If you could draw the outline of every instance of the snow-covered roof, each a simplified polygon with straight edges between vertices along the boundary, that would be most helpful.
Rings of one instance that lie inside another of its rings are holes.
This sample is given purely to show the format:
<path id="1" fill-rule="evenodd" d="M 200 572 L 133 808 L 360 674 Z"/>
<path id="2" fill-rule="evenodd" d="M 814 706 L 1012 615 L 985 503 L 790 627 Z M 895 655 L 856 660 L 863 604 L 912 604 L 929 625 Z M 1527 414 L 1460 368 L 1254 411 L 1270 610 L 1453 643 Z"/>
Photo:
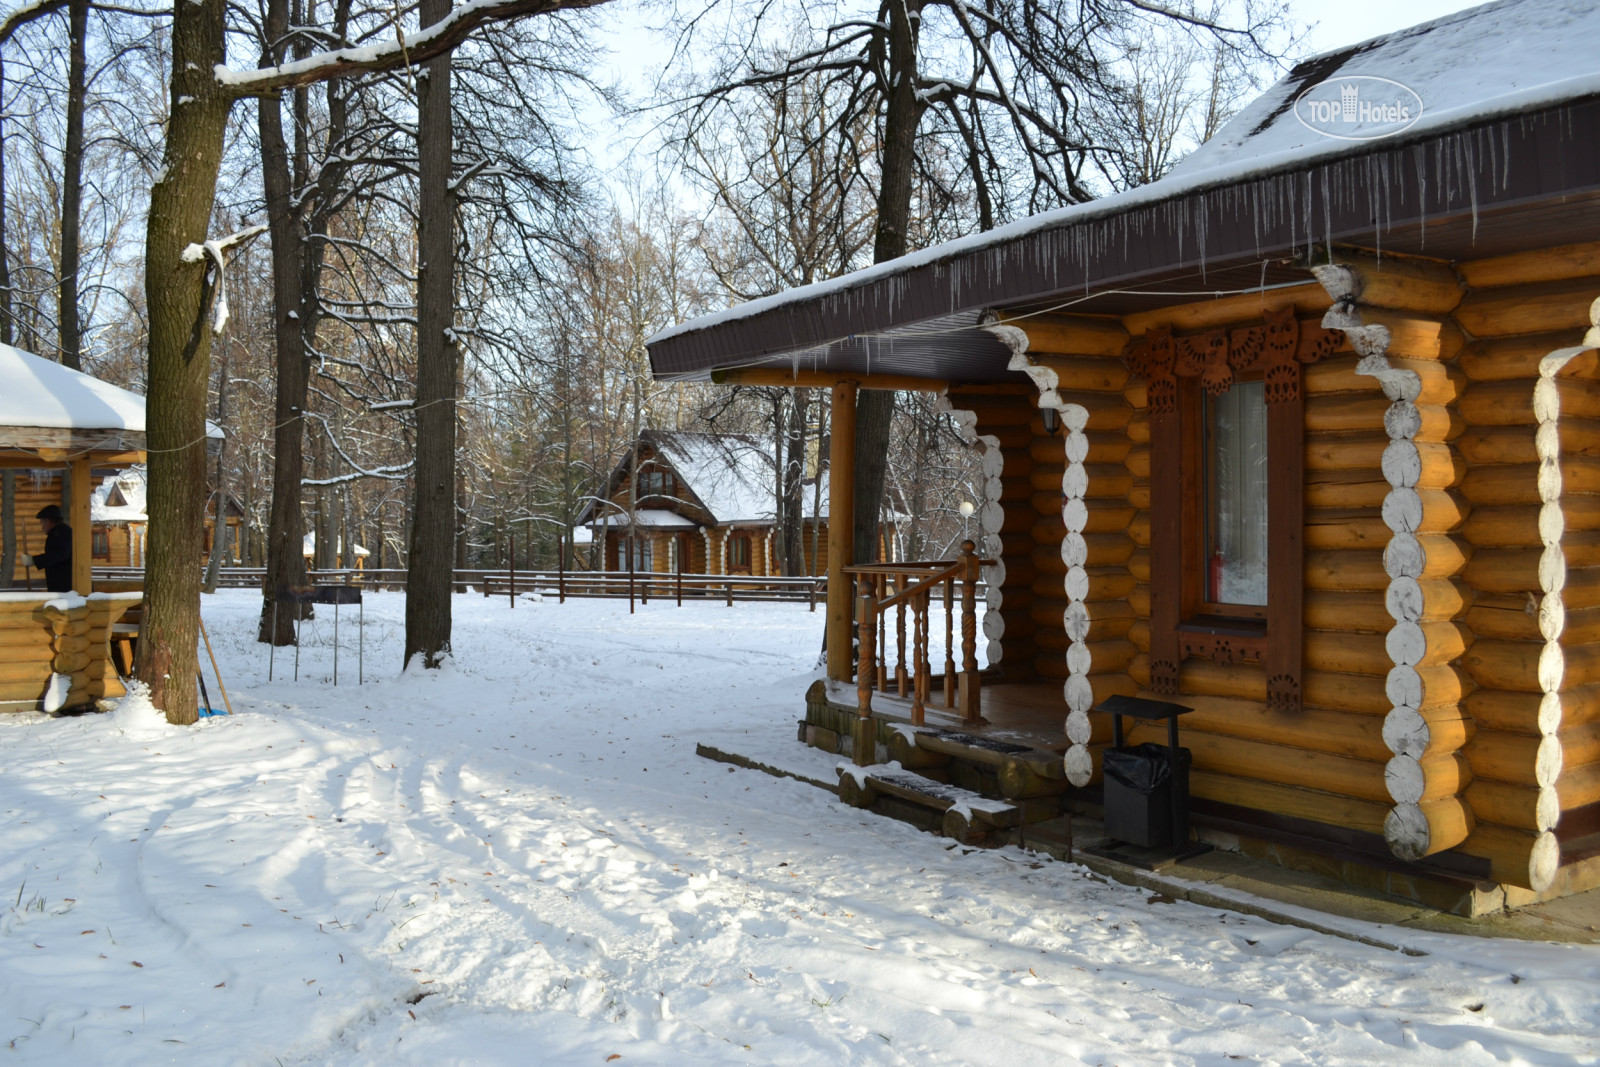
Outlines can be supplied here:
<path id="1" fill-rule="evenodd" d="M 90 517 L 92 523 L 148 522 L 146 506 L 147 484 L 145 473 L 142 468 L 135 467 L 122 471 L 115 477 L 106 479 L 92 490 L 90 498 Z M 107 503 L 114 492 L 120 494 L 124 504 L 119 505 Z"/>
<path id="2" fill-rule="evenodd" d="M 314 556 L 316 543 L 316 536 L 313 532 L 305 535 L 303 539 L 303 556 L 308 558 Z M 370 557 L 370 552 L 358 543 L 354 547 L 354 554 L 358 557 Z M 343 549 L 341 538 L 336 545 L 336 553 L 342 553 Z"/>
<path id="3" fill-rule="evenodd" d="M 142 433 L 146 430 L 145 397 L 17 348 L 0 344 L 0 413 L 0 426 L 81 430 L 123 430 Z M 222 430 L 207 422 L 207 437 L 222 439 Z"/>
<path id="4" fill-rule="evenodd" d="M 1421 98 L 1422 114 L 1404 133 L 1408 139 L 1600 93 L 1600 6 L 1589 0 L 1499 0 L 1313 57 L 1296 65 L 1288 75 L 1252 102 L 1163 179 L 1169 183 L 1203 179 L 1214 174 L 1226 177 L 1349 152 L 1352 144 L 1317 131 L 1297 116 L 1296 99 L 1319 83 L 1348 79 L 1352 86 L 1373 78 L 1395 83 Z M 1368 125 L 1368 134 L 1383 128 Z"/>
<path id="5" fill-rule="evenodd" d="M 774 493 L 774 466 L 769 446 L 754 437 L 744 435 L 657 431 L 651 435 L 660 455 L 670 463 L 719 524 L 772 520 L 776 512 Z"/>
<path id="6" fill-rule="evenodd" d="M 1588 0 L 1501 0 L 1304 60 L 1162 179 L 1115 195 L 1031 216 L 991 230 L 944 243 L 848 274 L 743 303 L 662 329 L 646 341 L 655 362 L 660 343 L 797 304 L 810 304 L 1049 231 L 1063 230 L 1185 196 L 1271 174 L 1295 171 L 1381 145 L 1405 144 L 1497 118 L 1600 95 L 1600 5 Z M 1342 76 L 1387 79 L 1415 92 L 1422 104 L 1420 118 L 1382 140 L 1350 140 L 1315 132 L 1296 117 L 1294 101 L 1306 89 Z M 750 364 L 789 365 L 790 355 L 779 353 L 749 360 Z M 798 347 L 827 342 L 819 336 Z"/>
<path id="7" fill-rule="evenodd" d="M 697 523 L 671 510 L 652 508 L 640 508 L 636 514 L 638 527 L 669 528 L 695 528 Z M 612 513 L 604 517 L 596 519 L 592 525 L 625 527 L 629 525 L 629 516 L 625 513 Z"/>

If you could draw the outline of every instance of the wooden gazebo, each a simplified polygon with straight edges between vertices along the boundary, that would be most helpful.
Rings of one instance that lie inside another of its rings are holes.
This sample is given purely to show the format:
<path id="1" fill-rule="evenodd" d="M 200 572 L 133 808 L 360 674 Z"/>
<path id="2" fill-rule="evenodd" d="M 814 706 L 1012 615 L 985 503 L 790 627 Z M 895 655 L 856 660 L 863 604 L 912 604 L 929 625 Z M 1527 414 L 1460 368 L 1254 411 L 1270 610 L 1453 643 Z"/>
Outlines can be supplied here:
<path id="1" fill-rule="evenodd" d="M 93 582 L 90 501 L 96 469 L 124 467 L 145 460 L 145 400 L 142 396 L 13 347 L 0 345 L 0 469 L 67 472 L 63 511 L 73 536 L 72 592 L 0 589 L 0 710 L 80 710 L 124 691 L 111 662 L 109 643 L 116 622 L 143 597 L 137 590 L 97 590 Z M 208 426 L 208 437 L 220 440 L 221 430 Z M 7 559 L 2 566 L 11 570 L 16 561 Z M 14 521 L 32 521 L 31 513 Z"/>

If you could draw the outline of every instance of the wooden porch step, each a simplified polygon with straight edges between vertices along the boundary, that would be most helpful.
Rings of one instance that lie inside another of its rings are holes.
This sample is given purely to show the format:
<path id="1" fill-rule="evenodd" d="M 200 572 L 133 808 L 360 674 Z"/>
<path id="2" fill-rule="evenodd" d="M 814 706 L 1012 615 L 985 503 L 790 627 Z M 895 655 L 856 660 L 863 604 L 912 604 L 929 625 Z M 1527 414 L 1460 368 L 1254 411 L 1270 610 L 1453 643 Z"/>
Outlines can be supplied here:
<path id="1" fill-rule="evenodd" d="M 842 801 L 857 808 L 870 808 L 881 795 L 891 797 L 943 814 L 943 834 L 965 843 L 980 840 L 991 831 L 1018 826 L 1022 821 L 1022 812 L 1016 805 L 922 776 L 893 764 L 879 764 L 867 767 L 839 766 L 839 793 Z"/>
<path id="2" fill-rule="evenodd" d="M 1066 780 L 1061 754 L 993 737 L 944 729 L 896 725 L 888 736 L 889 758 L 908 768 L 932 768 L 945 766 L 953 759 L 991 769 L 997 777 L 1000 791 L 1009 801 L 1060 795 L 1072 788 Z"/>

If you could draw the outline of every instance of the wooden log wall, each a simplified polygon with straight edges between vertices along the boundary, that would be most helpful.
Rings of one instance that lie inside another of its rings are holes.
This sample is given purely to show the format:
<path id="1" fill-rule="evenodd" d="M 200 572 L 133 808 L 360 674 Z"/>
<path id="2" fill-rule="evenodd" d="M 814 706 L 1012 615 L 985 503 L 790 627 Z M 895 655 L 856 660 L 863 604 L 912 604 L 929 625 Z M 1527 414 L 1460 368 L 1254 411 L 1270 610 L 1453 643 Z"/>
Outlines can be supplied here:
<path id="1" fill-rule="evenodd" d="M 35 554 L 43 551 L 45 535 L 41 532 L 36 515 L 39 510 L 52 503 L 65 509 L 63 470 L 40 470 L 37 477 L 29 469 L 19 469 L 15 472 L 15 531 L 20 553 Z M 14 560 L 13 589 L 25 589 L 29 573 L 23 559 Z M 44 580 L 41 571 L 32 570 L 31 575 L 34 590 L 44 590 Z"/>
<path id="2" fill-rule="evenodd" d="M 40 610 L 41 598 L 28 598 L 16 593 L 0 594 L 0 707 L 12 710 L 29 710 L 36 707 L 49 681 L 55 652 L 56 630 Z M 87 648 L 88 623 L 85 619 L 80 632 L 67 635 Z"/>
<path id="3" fill-rule="evenodd" d="M 1580 345 L 1600 343 L 1592 306 L 1600 291 L 1600 243 L 1460 264 L 1459 272 L 1470 288 L 1454 317 L 1470 338 L 1456 362 L 1466 381 L 1457 409 L 1464 425 L 1457 447 L 1470 466 L 1460 488 L 1471 510 L 1460 532 L 1473 551 L 1464 575 L 1471 594 L 1463 619 L 1475 639 L 1461 661 L 1474 687 L 1461 705 L 1477 729 L 1461 750 L 1473 776 L 1465 795 L 1480 826 L 1461 851 L 1490 856 L 1499 879 L 1543 891 L 1554 883 L 1559 871 L 1561 820 L 1600 801 L 1600 559 L 1600 367 Z"/>
<path id="4" fill-rule="evenodd" d="M 1388 439 L 1383 418 L 1389 404 L 1375 381 L 1355 373 L 1356 356 L 1347 348 L 1301 370 L 1305 405 L 1305 556 L 1303 709 L 1297 712 L 1275 711 L 1266 705 L 1267 679 L 1262 665 L 1190 658 L 1181 665 L 1179 701 L 1196 709 L 1182 720 L 1182 743 L 1194 753 L 1193 794 L 1199 797 L 1380 834 L 1389 805 L 1383 723 L 1390 706 L 1384 686 L 1391 665 L 1384 639 L 1392 623 L 1384 602 L 1389 580 L 1382 560 L 1390 533 L 1383 520 L 1383 505 L 1390 488 L 1380 469 Z M 1137 618 L 1128 635 L 1136 650 L 1129 672 L 1141 687 L 1149 686 L 1150 532 L 1151 463 L 1145 382 L 1134 378 L 1124 392 L 1136 413 L 1126 429 L 1131 448 L 1125 465 L 1133 479 L 1129 502 L 1137 510 L 1129 531 L 1139 547 L 1130 563 L 1136 583 L 1131 600 Z M 1124 321 L 1132 334 L 1168 324 L 1179 331 L 1233 326 L 1260 320 L 1267 313 L 1293 306 L 1304 323 L 1318 323 L 1331 300 L 1319 285 L 1310 285 L 1141 313 Z M 1131 740 L 1164 742 L 1164 730 L 1138 728 Z M 1428 371 L 1430 382 L 1444 377 Z"/>
<path id="5" fill-rule="evenodd" d="M 1600 342 L 1600 244 L 1596 244 L 1456 265 L 1346 251 L 1307 285 L 1139 313 L 1121 320 L 1036 315 L 996 329 L 1037 386 L 1025 412 L 993 390 L 961 391 L 950 398 L 992 446 L 984 526 L 1006 572 L 994 639 L 1005 638 L 1008 673 L 1027 655 L 1033 675 L 1054 680 L 1090 679 L 1094 699 L 1150 683 L 1150 509 L 1150 437 L 1145 382 L 1129 378 L 1118 357 L 1125 338 L 1165 324 L 1181 332 L 1243 324 L 1284 307 L 1348 335 L 1345 349 L 1304 369 L 1305 561 L 1303 711 L 1273 712 L 1261 667 L 1191 658 L 1181 668 L 1184 743 L 1193 750 L 1195 796 L 1383 835 L 1397 854 L 1413 860 L 1449 849 L 1485 860 L 1495 881 L 1544 892 L 1558 878 L 1562 818 L 1575 836 L 1600 811 L 1600 357 L 1581 346 Z M 1085 756 L 1096 770 L 1110 724 L 1069 717 L 1069 778 L 1081 784 Z M 1086 445 L 1045 433 L 1035 406 L 1080 419 Z M 1135 729 L 1131 740 L 1163 740 L 1158 731 Z"/>
<path id="6" fill-rule="evenodd" d="M 1036 463 L 1034 485 L 1042 495 L 1047 485 L 1055 486 L 1054 500 L 1037 495 L 1033 534 L 1040 575 L 1035 584 L 1036 604 L 1045 603 L 1056 625 L 1039 631 L 1037 669 L 1041 676 L 1062 680 L 1068 747 L 1065 764 L 1069 780 L 1080 787 L 1097 780 L 1098 754 L 1110 741 L 1110 722 L 1089 712 L 1107 697 L 1138 691 L 1128 668 L 1137 651 L 1128 636 L 1136 615 L 1128 600 L 1137 583 L 1131 566 L 1137 546 L 1128 529 L 1135 512 L 1130 500 L 1135 478 L 1126 465 L 1132 447 L 1127 431 L 1135 410 L 1123 394 L 1130 376 L 1118 357 L 1128 338 L 1115 322 L 1071 324 L 1069 319 L 1037 337 L 1030 336 L 1025 368 L 1040 389 L 1039 408 L 1056 410 L 1060 428 L 1055 436 L 1038 432 L 1030 449 Z"/>
<path id="7" fill-rule="evenodd" d="M 1038 575 L 1033 528 L 1038 518 L 1033 505 L 1033 459 L 1030 449 L 1038 416 L 1030 389 L 1024 386 L 973 386 L 950 392 L 943 398 L 939 408 L 955 415 L 967 438 L 983 449 L 984 500 L 980 502 L 974 539 L 980 556 L 997 560 L 996 566 L 986 569 L 987 602 L 983 628 L 987 644 L 987 661 L 1009 681 L 1036 678 L 1036 634 L 1040 627 L 1034 613 L 1034 581 Z M 1059 612 L 1053 623 L 1060 626 Z"/>
<path id="8" fill-rule="evenodd" d="M 98 699 L 121 696 L 125 691 L 110 662 L 108 641 L 112 624 L 143 597 L 141 592 L 98 594 L 86 599 L 41 593 L 0 592 L 0 709 L 27 710 L 38 706 L 54 673 L 65 675 L 71 679 L 62 708 L 91 707 Z"/>
<path id="9" fill-rule="evenodd" d="M 1464 335 L 1447 313 L 1463 296 L 1463 286 L 1449 266 L 1429 261 L 1395 260 L 1388 263 L 1355 254 L 1313 269 L 1336 303 L 1324 321 L 1344 331 L 1360 357 L 1355 373 L 1376 381 L 1385 396 L 1383 449 L 1377 465 L 1388 487 L 1380 510 L 1384 532 L 1385 611 L 1390 620 L 1383 645 L 1391 665 L 1385 684 L 1384 740 L 1391 753 L 1385 768 L 1386 791 L 1393 805 L 1384 820 L 1383 835 L 1396 855 L 1412 860 L 1462 845 L 1476 823 L 1465 796 L 1472 772 L 1458 748 L 1440 744 L 1435 726 L 1442 724 L 1444 737 L 1456 738 L 1462 689 L 1459 660 L 1473 638 L 1459 618 L 1464 596 L 1453 584 L 1464 572 L 1472 549 L 1455 533 L 1469 507 L 1458 490 L 1468 467 L 1453 443 L 1463 429 L 1455 405 L 1460 393 L 1459 373 L 1426 388 L 1423 377 L 1436 365 L 1447 368 L 1464 343 Z"/>

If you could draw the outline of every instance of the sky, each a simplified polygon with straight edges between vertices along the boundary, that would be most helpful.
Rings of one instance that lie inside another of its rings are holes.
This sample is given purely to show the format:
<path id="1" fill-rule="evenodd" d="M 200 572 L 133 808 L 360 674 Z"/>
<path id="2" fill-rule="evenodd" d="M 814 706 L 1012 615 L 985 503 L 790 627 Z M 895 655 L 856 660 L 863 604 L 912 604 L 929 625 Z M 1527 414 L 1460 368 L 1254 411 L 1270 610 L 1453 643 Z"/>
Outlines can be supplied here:
<path id="1" fill-rule="evenodd" d="M 1290 0 L 1289 6 L 1292 18 L 1313 26 L 1306 38 L 1310 53 L 1320 53 L 1434 19 L 1438 17 L 1479 5 L 1475 0 Z"/>
<path id="2" fill-rule="evenodd" d="M 1306 28 L 1298 54 L 1307 55 L 1329 51 L 1478 5 L 1477 0 L 1288 0 L 1290 19 Z M 601 79 L 619 81 L 636 101 L 647 102 L 656 91 L 650 76 L 669 58 L 670 41 L 649 27 L 662 21 L 665 11 L 663 5 L 645 0 L 623 0 L 600 9 L 599 16 L 606 29 L 610 54 L 602 68 Z M 587 124 L 595 135 L 588 144 L 602 171 L 611 175 L 613 186 L 625 186 L 629 180 L 620 176 L 631 173 L 647 174 L 652 168 L 645 149 L 654 143 L 648 119 L 617 119 L 597 107 L 590 111 Z"/>

